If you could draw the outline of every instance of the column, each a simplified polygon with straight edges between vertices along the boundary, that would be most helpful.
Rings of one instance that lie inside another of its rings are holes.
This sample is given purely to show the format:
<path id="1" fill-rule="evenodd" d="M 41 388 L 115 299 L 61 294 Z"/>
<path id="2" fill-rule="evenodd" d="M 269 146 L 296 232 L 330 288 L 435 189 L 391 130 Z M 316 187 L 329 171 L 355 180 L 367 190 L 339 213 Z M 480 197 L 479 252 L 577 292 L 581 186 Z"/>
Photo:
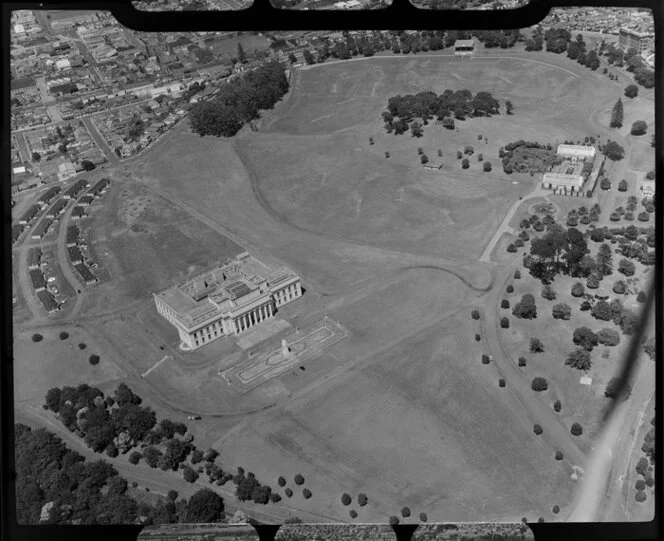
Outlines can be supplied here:
<path id="1" fill-rule="evenodd" d="M 258 321 L 259 323 L 263 321 L 262 314 L 260 308 L 261 307 L 257 308 L 256 312 L 258 319 Z"/>

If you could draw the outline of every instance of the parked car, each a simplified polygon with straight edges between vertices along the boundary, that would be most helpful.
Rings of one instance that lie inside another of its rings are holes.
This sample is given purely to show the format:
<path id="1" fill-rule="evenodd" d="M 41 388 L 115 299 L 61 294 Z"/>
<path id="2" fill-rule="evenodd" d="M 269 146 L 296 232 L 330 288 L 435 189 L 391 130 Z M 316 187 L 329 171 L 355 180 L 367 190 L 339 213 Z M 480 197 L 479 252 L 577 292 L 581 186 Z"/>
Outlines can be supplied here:
<path id="1" fill-rule="evenodd" d="M 56 281 L 56 278 L 53 276 L 49 276 L 47 279 L 47 283 L 52 283 Z"/>

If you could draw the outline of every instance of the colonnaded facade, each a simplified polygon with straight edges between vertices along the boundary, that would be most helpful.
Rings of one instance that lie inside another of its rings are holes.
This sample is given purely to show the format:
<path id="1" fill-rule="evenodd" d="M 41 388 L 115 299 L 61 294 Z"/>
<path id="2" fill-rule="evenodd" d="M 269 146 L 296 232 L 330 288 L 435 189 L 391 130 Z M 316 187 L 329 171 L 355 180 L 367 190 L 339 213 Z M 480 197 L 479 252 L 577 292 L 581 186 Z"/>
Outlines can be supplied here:
<path id="1" fill-rule="evenodd" d="M 233 260 L 161 292 L 153 294 L 158 312 L 177 329 L 181 340 L 180 348 L 184 350 L 194 350 L 223 336 L 239 334 L 267 319 L 274 317 L 277 308 L 302 296 L 300 278 L 287 268 L 272 269 L 244 251 Z"/>

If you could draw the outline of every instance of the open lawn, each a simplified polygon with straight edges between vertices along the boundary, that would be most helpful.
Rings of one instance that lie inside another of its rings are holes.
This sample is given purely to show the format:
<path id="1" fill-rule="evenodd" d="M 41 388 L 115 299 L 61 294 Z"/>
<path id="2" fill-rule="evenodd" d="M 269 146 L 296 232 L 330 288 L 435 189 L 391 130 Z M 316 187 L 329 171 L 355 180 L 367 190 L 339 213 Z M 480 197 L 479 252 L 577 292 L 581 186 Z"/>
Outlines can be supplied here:
<path id="1" fill-rule="evenodd" d="M 42 403 L 46 393 L 50 388 L 85 383 L 93 386 L 100 383 L 125 377 L 125 373 L 117 367 L 111 352 L 98 345 L 95 339 L 84 330 L 75 326 L 64 325 L 43 330 L 31 330 L 15 332 L 14 339 L 14 395 L 16 402 L 31 401 Z M 87 359 L 94 353 L 101 357 L 100 363 L 93 367 Z M 42 342 L 32 342 L 31 337 L 36 331 L 43 336 Z M 58 335 L 62 330 L 70 334 L 66 340 L 61 340 Z M 77 346 L 83 342 L 87 347 L 82 350 Z"/>
<path id="2" fill-rule="evenodd" d="M 148 192 L 142 185 L 114 180 L 111 190 L 105 195 L 105 206 L 96 212 L 89 240 L 102 264 L 108 271 L 112 280 L 97 285 L 93 294 L 88 296 L 84 310 L 88 313 L 107 312 L 172 285 L 192 274 L 208 268 L 216 262 L 221 262 L 241 252 L 242 248 L 164 199 Z"/>
<path id="3" fill-rule="evenodd" d="M 479 513 L 486 520 L 517 520 L 525 514 L 531 516 L 556 503 L 564 504 L 573 485 L 563 463 L 555 461 L 548 446 L 532 434 L 532 426 L 523 409 L 518 408 L 508 390 L 499 388 L 494 370 L 480 363 L 478 349 L 469 335 L 467 313 L 425 330 L 376 356 L 288 405 L 283 411 L 265 414 L 260 420 L 238 426 L 223 436 L 215 445 L 230 462 L 242 465 L 267 480 L 282 474 L 288 479 L 300 471 L 314 496 L 307 502 L 298 489 L 290 502 L 304 509 L 314 509 L 344 521 L 348 512 L 339 501 L 341 493 L 367 492 L 370 504 L 358 510 L 360 521 L 382 521 L 406 504 L 416 513 L 426 511 L 431 521 L 464 520 Z"/>

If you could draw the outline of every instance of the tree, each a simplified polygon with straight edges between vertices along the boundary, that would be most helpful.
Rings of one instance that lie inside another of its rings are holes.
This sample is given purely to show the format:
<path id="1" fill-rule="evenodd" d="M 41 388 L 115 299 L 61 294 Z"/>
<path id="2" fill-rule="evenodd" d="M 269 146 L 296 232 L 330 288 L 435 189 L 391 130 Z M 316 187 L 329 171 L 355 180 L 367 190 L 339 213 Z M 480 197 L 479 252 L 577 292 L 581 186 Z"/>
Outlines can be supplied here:
<path id="1" fill-rule="evenodd" d="M 429 160 L 427 156 L 426 155 L 422 155 L 421 157 L 421 161 L 422 165 L 425 165 Z"/>
<path id="2" fill-rule="evenodd" d="M 89 160 L 82 160 L 81 163 L 81 167 L 86 171 L 91 171 L 95 169 L 96 167 L 94 163 Z"/>
<path id="3" fill-rule="evenodd" d="M 142 456 L 142 454 L 141 453 L 137 451 L 133 451 L 129 456 L 129 462 L 132 464 L 137 465 L 140 460 Z"/>
<path id="4" fill-rule="evenodd" d="M 482 354 L 481 360 L 483 364 L 489 364 L 490 360 L 490 359 L 489 355 L 485 354 Z"/>
<path id="5" fill-rule="evenodd" d="M 586 371 L 590 369 L 591 365 L 590 353 L 586 349 L 578 348 L 571 352 L 570 352 L 565 362 L 566 365 L 571 366 L 577 369 Z"/>
<path id="6" fill-rule="evenodd" d="M 187 482 L 192 483 L 193 483 L 198 479 L 199 475 L 193 469 L 188 466 L 184 466 L 183 471 L 183 477 Z"/>
<path id="7" fill-rule="evenodd" d="M 638 490 L 635 494 L 635 500 L 640 503 L 641 503 L 645 502 L 647 498 L 646 493 L 642 490 Z"/>
<path id="8" fill-rule="evenodd" d="M 561 406 L 562 408 L 561 402 L 560 400 L 556 400 L 553 405 L 554 411 L 559 412 L 561 411 Z"/>
<path id="9" fill-rule="evenodd" d="M 286 496 L 290 498 L 293 494 L 292 489 L 288 488 L 286 488 L 285 491 Z"/>
<path id="10" fill-rule="evenodd" d="M 123 406 L 126 404 L 140 405 L 142 401 L 140 397 L 134 394 L 128 386 L 124 383 L 120 383 L 118 387 L 115 392 L 115 400 L 118 406 Z"/>
<path id="11" fill-rule="evenodd" d="M 222 497 L 211 489 L 206 488 L 197 491 L 189 499 L 187 506 L 186 522 L 193 523 L 212 523 L 220 521 L 224 509 L 224 505 Z"/>
<path id="12" fill-rule="evenodd" d="M 532 390 L 539 392 L 548 390 L 548 383 L 546 379 L 542 377 L 536 377 L 531 381 L 531 386 Z"/>
<path id="13" fill-rule="evenodd" d="M 542 289 L 541 293 L 542 297 L 546 299 L 547 300 L 555 300 L 556 296 L 556 292 L 555 291 L 551 286 L 547 284 Z"/>
<path id="14" fill-rule="evenodd" d="M 304 482 L 305 481 L 303 476 L 299 473 L 294 476 L 294 481 L 296 485 L 302 485 Z"/>
<path id="15" fill-rule="evenodd" d="M 626 285 L 624 281 L 620 280 L 616 282 L 615 283 L 613 287 L 613 292 L 620 295 L 625 294 L 626 290 Z"/>
<path id="16" fill-rule="evenodd" d="M 533 294 L 526 294 L 522 296 L 522 299 L 513 307 L 512 314 L 516 317 L 524 319 L 533 319 L 537 317 L 537 311 Z"/>
<path id="17" fill-rule="evenodd" d="M 562 452 L 558 450 L 555 454 L 555 459 L 558 460 L 562 460 L 563 458 L 563 454 Z"/>
<path id="18" fill-rule="evenodd" d="M 506 110 L 506 114 L 508 115 L 512 115 L 513 113 L 513 105 L 511 101 L 507 100 L 506 100 L 505 104 Z"/>
<path id="19" fill-rule="evenodd" d="M 577 436 L 581 435 L 583 432 L 582 426 L 577 422 L 575 422 L 571 427 L 570 431 L 572 435 Z"/>
<path id="20" fill-rule="evenodd" d="M 395 516 L 390 516 L 389 520 L 389 524 L 392 526 L 397 526 L 399 523 L 399 518 Z"/>
<path id="21" fill-rule="evenodd" d="M 499 387 L 505 387 L 506 383 L 505 384 L 505 379 L 501 378 L 499 380 Z"/>
<path id="22" fill-rule="evenodd" d="M 541 435 L 543 432 L 541 425 L 537 424 L 535 424 L 533 428 L 535 435 Z"/>
<path id="23" fill-rule="evenodd" d="M 508 309 L 510 306 L 510 304 L 508 300 L 507 299 L 503 299 L 501 302 L 501 308 L 506 309 Z"/>
<path id="24" fill-rule="evenodd" d="M 602 243 L 598 249 L 596 260 L 597 266 L 602 275 L 607 276 L 612 274 L 612 253 L 610 245 L 606 243 Z"/>
<path id="25" fill-rule="evenodd" d="M 635 98 L 638 94 L 638 86 L 634 84 L 631 84 L 626 87 L 624 91 L 624 95 L 629 98 Z"/>
<path id="26" fill-rule="evenodd" d="M 644 476 L 647 474 L 648 466 L 648 461 L 645 457 L 641 457 L 637 463 L 637 464 L 635 468 L 636 471 L 639 475 Z"/>
<path id="27" fill-rule="evenodd" d="M 492 166 L 490 162 L 489 163 L 488 161 L 483 163 L 483 171 L 485 172 L 489 172 L 492 170 Z"/>
<path id="28" fill-rule="evenodd" d="M 618 161 L 623 159 L 624 155 L 624 148 L 615 141 L 609 140 L 604 146 L 602 151 L 607 157 L 613 161 Z"/>
<path id="29" fill-rule="evenodd" d="M 284 487 L 286 484 L 286 480 L 283 476 L 279 476 L 278 481 L 277 479 L 278 484 L 280 487 Z"/>
<path id="30" fill-rule="evenodd" d="M 641 289 L 638 293 L 636 298 L 637 302 L 641 303 L 645 303 L 647 299 L 646 300 L 646 295 L 644 291 L 642 290 Z"/>
<path id="31" fill-rule="evenodd" d="M 636 120 L 632 125 L 630 133 L 633 135 L 637 136 L 644 135 L 647 131 L 647 127 L 648 127 L 646 122 L 641 120 Z"/>
<path id="32" fill-rule="evenodd" d="M 609 190 L 611 187 L 611 183 L 608 178 L 602 178 L 602 180 L 600 182 L 600 186 L 602 190 Z"/>
<path id="33" fill-rule="evenodd" d="M 600 300 L 592 306 L 591 312 L 592 316 L 599 320 L 608 321 L 613 318 L 613 312 L 610 305 L 605 300 Z"/>
<path id="34" fill-rule="evenodd" d="M 159 450 L 151 446 L 147 446 L 143 451 L 143 458 L 146 464 L 152 468 L 158 467 L 157 466 L 160 458 L 162 454 Z"/>
<path id="35" fill-rule="evenodd" d="M 623 104 L 620 97 L 615 104 L 612 110 L 610 122 L 610 128 L 618 128 L 622 127 L 623 119 L 624 117 Z"/>
<path id="36" fill-rule="evenodd" d="M 305 499 L 310 499 L 312 495 L 311 491 L 310 490 L 305 488 L 304 490 L 303 488 L 303 495 Z"/>
<path id="37" fill-rule="evenodd" d="M 419 122 L 415 121 L 413 121 L 410 125 L 411 133 L 413 137 L 417 137 L 418 138 L 423 136 L 423 133 L 422 126 Z"/>
<path id="38" fill-rule="evenodd" d="M 368 502 L 368 499 L 366 494 L 362 493 L 359 493 L 357 498 L 358 504 L 360 507 L 364 507 Z"/>
<path id="39" fill-rule="evenodd" d="M 620 344 L 620 336 L 618 332 L 614 329 L 608 328 L 602 328 L 597 334 L 597 338 L 599 343 L 603 345 L 610 346 L 614 346 Z"/>
<path id="40" fill-rule="evenodd" d="M 521 275 L 520 270 L 516 269 L 513 275 L 514 279 L 521 279 Z M 524 231 L 523 233 L 524 233 L 528 234 Z"/>
<path id="41" fill-rule="evenodd" d="M 635 272 L 635 264 L 627 259 L 622 258 L 619 263 L 618 271 L 626 276 L 633 276 Z"/>
<path id="42" fill-rule="evenodd" d="M 579 346 L 588 351 L 592 351 L 592 350 L 598 343 L 598 338 L 596 334 L 591 330 L 587 327 L 581 327 L 574 330 L 573 337 L 573 343 Z"/>
<path id="43" fill-rule="evenodd" d="M 419 514 L 419 518 L 421 522 L 427 522 L 428 518 L 426 513 L 422 512 Z"/>
<path id="44" fill-rule="evenodd" d="M 620 378 L 616 377 L 612 377 L 609 381 L 606 386 L 604 393 L 605 397 L 613 399 L 617 398 L 618 394 L 618 384 Z M 624 388 L 622 394 L 624 400 L 628 399 L 631 394 L 632 389 L 628 382 L 626 383 Z"/>
<path id="45" fill-rule="evenodd" d="M 288 58 L 291 64 L 295 64 L 297 62 L 297 58 L 294 53 L 290 53 L 288 56 Z"/>
<path id="46" fill-rule="evenodd" d="M 168 491 L 167 495 L 167 499 L 170 501 L 175 502 L 177 499 L 179 495 L 178 492 L 172 489 Z"/>
<path id="47" fill-rule="evenodd" d="M 571 316 L 571 308 L 566 303 L 560 303 L 553 306 L 552 313 L 554 319 L 570 320 Z"/>
<path id="48" fill-rule="evenodd" d="M 518 366 L 521 367 L 525 367 L 527 363 L 527 361 L 525 357 L 521 356 L 518 359 Z"/>
<path id="49" fill-rule="evenodd" d="M 341 497 L 341 501 L 344 506 L 349 506 L 352 501 L 351 496 L 346 493 L 344 493 Z"/>
<path id="50" fill-rule="evenodd" d="M 530 347 L 529 345 L 530 352 L 535 353 L 543 352 L 544 351 L 544 347 L 540 339 L 535 337 L 530 339 Z"/>
<path id="51" fill-rule="evenodd" d="M 196 449 L 192 452 L 191 457 L 191 462 L 192 464 L 196 464 L 200 463 L 203 459 L 204 455 L 203 451 L 199 450 L 200 449 Z"/>
<path id="52" fill-rule="evenodd" d="M 501 328 L 509 328 L 509 319 L 506 317 L 502 317 L 500 321 L 500 324 Z"/>
<path id="53" fill-rule="evenodd" d="M 466 158 L 465 157 L 462 161 L 462 168 L 464 169 L 468 169 L 469 167 L 469 160 Z"/>
<path id="54" fill-rule="evenodd" d="M 409 508 L 406 506 L 405 506 L 401 509 L 401 513 L 402 517 L 406 518 L 410 516 L 411 512 Z"/>
<path id="55" fill-rule="evenodd" d="M 477 309 L 473 309 L 471 313 L 471 316 L 473 320 L 479 320 L 480 318 L 480 314 L 478 310 Z"/>

